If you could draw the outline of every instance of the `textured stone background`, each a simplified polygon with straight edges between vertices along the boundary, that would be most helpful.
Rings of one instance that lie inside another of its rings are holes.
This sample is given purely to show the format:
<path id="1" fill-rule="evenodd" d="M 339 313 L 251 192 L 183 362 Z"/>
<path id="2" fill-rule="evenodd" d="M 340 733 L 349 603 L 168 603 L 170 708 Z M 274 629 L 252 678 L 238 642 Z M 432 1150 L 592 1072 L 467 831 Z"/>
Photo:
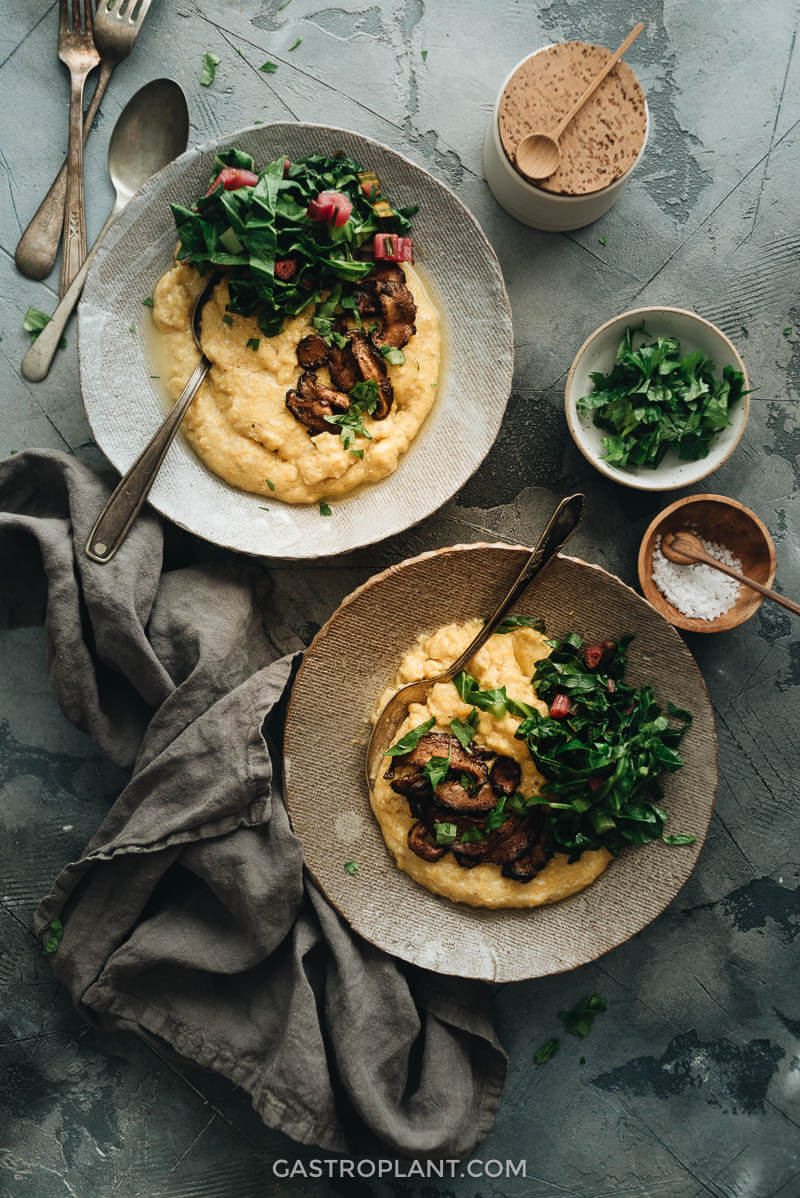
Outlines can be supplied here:
<path id="1" fill-rule="evenodd" d="M 426 548 L 459 541 L 532 538 L 554 497 L 578 488 L 588 491 L 592 511 L 574 550 L 634 581 L 637 542 L 650 516 L 673 496 L 641 496 L 605 481 L 585 464 L 566 435 L 560 387 L 576 347 L 599 322 L 639 302 L 689 305 L 718 322 L 737 341 L 757 389 L 743 446 L 705 488 L 734 495 L 763 515 L 777 543 L 779 586 L 799 597 L 800 281 L 797 192 L 800 184 L 800 54 L 794 54 L 799 11 L 795 0 L 621 3 L 424 0 L 378 4 L 350 0 L 328 7 L 316 0 L 156 0 L 133 57 L 118 70 L 87 148 L 88 233 L 96 234 L 112 202 L 104 160 L 108 135 L 124 102 L 148 78 L 171 74 L 190 96 L 193 141 L 269 119 L 321 120 L 359 130 L 405 152 L 450 184 L 477 216 L 500 255 L 514 311 L 518 355 L 514 391 L 500 439 L 477 475 L 443 511 L 417 530 L 341 560 L 270 569 L 288 621 L 308 638 L 347 592 L 378 568 Z M 175 1067 L 132 1036 L 99 1036 L 76 1017 L 30 933 L 32 910 L 62 864 L 80 851 L 124 781 L 61 716 L 50 694 L 40 629 L 3 634 L 0 682 L 0 1067 L 0 1194 L 32 1198 L 60 1195 L 246 1198 L 267 1193 L 479 1198 L 649 1195 L 665 1198 L 796 1198 L 800 1193 L 800 1054 L 797 701 L 800 694 L 798 624 L 769 604 L 743 629 L 690 644 L 707 678 L 718 717 L 721 777 L 717 812 L 697 871 L 671 908 L 647 930 L 597 964 L 561 977 L 502 988 L 496 996 L 498 1026 L 513 1063 L 504 1105 L 480 1158 L 526 1158 L 528 1179 L 367 1182 L 274 1182 L 271 1161 L 315 1156 L 262 1126 L 240 1094 L 208 1075 Z M 619 204 L 597 225 L 566 237 L 540 234 L 518 225 L 495 205 L 481 177 L 481 143 L 496 89 L 521 54 L 548 41 L 578 37 L 615 47 L 639 15 L 648 26 L 629 56 L 648 94 L 654 128 L 642 166 Z M 0 452 L 46 444 L 99 462 L 79 401 L 75 326 L 46 384 L 26 385 L 17 370 L 27 342 L 20 323 L 27 304 L 51 310 L 55 274 L 43 285 L 16 274 L 13 247 L 59 163 L 65 144 L 67 80 L 55 59 L 57 5 L 51 0 L 4 0 L 0 82 L 0 352 L 4 361 Z M 556 1012 L 596 989 L 610 1004 L 586 1043 L 564 1037 L 559 1057 L 536 1069 L 531 1054 L 559 1025 Z M 209 48 L 222 58 L 213 87 L 198 86 L 202 55 Z M 272 77 L 256 70 L 267 56 L 281 65 Z M 187 556 L 209 552 L 186 538 Z"/>

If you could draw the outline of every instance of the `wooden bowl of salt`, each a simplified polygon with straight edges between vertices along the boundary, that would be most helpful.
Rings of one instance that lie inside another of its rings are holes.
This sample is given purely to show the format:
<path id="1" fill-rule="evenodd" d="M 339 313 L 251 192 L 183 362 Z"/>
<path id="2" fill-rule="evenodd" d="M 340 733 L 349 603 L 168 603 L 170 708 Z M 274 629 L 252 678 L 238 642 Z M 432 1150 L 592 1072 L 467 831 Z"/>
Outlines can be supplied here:
<path id="1" fill-rule="evenodd" d="M 669 562 L 660 551 L 661 538 L 669 532 L 688 530 L 698 535 L 711 555 L 766 586 L 772 586 L 776 567 L 774 544 L 767 528 L 755 513 L 737 501 L 721 495 L 697 494 L 676 501 L 656 516 L 644 534 L 638 554 L 638 576 L 643 595 L 672 625 L 687 631 L 707 633 L 729 630 L 749 620 L 763 603 L 763 596 L 705 565 L 679 566 Z"/>

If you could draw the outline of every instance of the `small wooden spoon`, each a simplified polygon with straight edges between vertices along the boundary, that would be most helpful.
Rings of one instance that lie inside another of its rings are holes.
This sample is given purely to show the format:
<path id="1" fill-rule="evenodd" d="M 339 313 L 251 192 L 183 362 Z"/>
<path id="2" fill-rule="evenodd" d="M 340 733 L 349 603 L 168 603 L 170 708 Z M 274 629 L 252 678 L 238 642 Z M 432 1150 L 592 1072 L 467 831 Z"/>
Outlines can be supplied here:
<path id="1" fill-rule="evenodd" d="M 706 552 L 699 538 L 690 532 L 683 530 L 665 533 L 661 541 L 661 550 L 666 558 L 674 563 L 686 565 L 698 562 L 709 566 L 723 573 L 781 605 L 796 614 L 800 615 L 800 605 L 790 600 L 773 590 L 739 573 L 729 566 L 718 561 Z"/>
<path id="2" fill-rule="evenodd" d="M 639 22 L 589 85 L 557 127 L 549 132 L 540 131 L 527 135 L 518 145 L 515 152 L 516 165 L 522 174 L 534 181 L 548 178 L 558 169 L 561 155 L 558 139 L 599 85 L 606 77 L 643 30 L 644 24 Z"/>

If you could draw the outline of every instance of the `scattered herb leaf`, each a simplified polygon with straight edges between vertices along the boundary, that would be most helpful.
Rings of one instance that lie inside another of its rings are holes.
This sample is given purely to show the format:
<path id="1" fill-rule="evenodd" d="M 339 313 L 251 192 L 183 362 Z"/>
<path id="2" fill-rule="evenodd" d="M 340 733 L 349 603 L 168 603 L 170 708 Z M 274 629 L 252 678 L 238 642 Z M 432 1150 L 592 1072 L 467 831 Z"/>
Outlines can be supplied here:
<path id="1" fill-rule="evenodd" d="M 265 481 L 267 486 L 269 487 L 270 491 L 275 491 L 275 484 L 271 479 L 267 478 Z"/>
<path id="2" fill-rule="evenodd" d="M 442 846 L 449 846 L 455 841 L 457 833 L 457 824 L 447 821 L 435 821 L 433 825 L 436 844 Z"/>
<path id="3" fill-rule="evenodd" d="M 445 779 L 450 767 L 450 763 L 452 758 L 452 748 L 450 748 L 447 758 L 435 755 L 431 757 L 423 767 L 422 772 L 429 782 L 433 790 Z"/>
<path id="4" fill-rule="evenodd" d="M 289 52 L 293 51 L 301 45 L 302 41 L 302 37 L 298 37 L 294 43 L 288 48 Z"/>
<path id="5" fill-rule="evenodd" d="M 57 951 L 63 935 L 63 925 L 60 917 L 55 917 L 50 924 L 50 931 L 51 935 L 43 947 L 44 954 L 51 954 Z"/>
<path id="6" fill-rule="evenodd" d="M 531 628 L 541 633 L 545 632 L 545 623 L 540 617 L 530 617 L 518 615 L 509 615 L 499 624 L 495 630 L 495 634 L 507 634 L 518 628 Z"/>
<path id="7" fill-rule="evenodd" d="M 31 334 L 31 342 L 35 341 L 41 331 L 52 318 L 51 316 L 33 307 L 28 307 L 23 320 L 23 329 Z M 62 349 L 66 348 L 66 341 L 63 336 L 59 342 L 59 348 Z"/>
<path id="8" fill-rule="evenodd" d="M 153 298 L 148 296 L 142 300 L 142 304 L 146 307 L 152 309 L 154 305 Z"/>
<path id="9" fill-rule="evenodd" d="M 598 238 L 599 243 L 602 247 L 607 245 L 607 238 L 604 236 L 602 236 Z"/>
<path id="10" fill-rule="evenodd" d="M 246 343 L 246 348 L 251 348 L 254 352 L 258 350 L 260 345 L 260 338 L 249 338 Z"/>
<path id="11" fill-rule="evenodd" d="M 793 327 L 786 327 L 783 331 L 783 335 L 788 338 L 792 335 L 793 331 Z"/>
<path id="12" fill-rule="evenodd" d="M 421 57 L 423 62 L 427 61 L 428 54 L 428 50 L 424 48 L 421 52 Z"/>
<path id="13" fill-rule="evenodd" d="M 396 347 L 388 345 L 383 345 L 380 350 L 381 354 L 390 365 L 401 365 L 405 364 L 405 356 L 402 350 Z"/>
<path id="14" fill-rule="evenodd" d="M 231 315 L 227 313 L 224 313 L 222 318 L 222 322 L 229 326 L 233 326 L 233 319 Z"/>
<path id="15" fill-rule="evenodd" d="M 357 875 L 359 868 L 358 864 L 354 861 L 346 861 L 343 867 L 345 872 L 352 876 Z"/>
<path id="16" fill-rule="evenodd" d="M 355 449 L 349 449 L 348 452 L 351 456 L 357 457 L 360 461 L 364 456 L 364 450 L 359 448 Z"/>
<path id="17" fill-rule="evenodd" d="M 206 51 L 203 58 L 203 64 L 201 72 L 200 81 L 201 85 L 208 87 L 215 81 L 216 67 L 220 64 L 221 60 L 217 55 L 210 51 Z"/>
<path id="18" fill-rule="evenodd" d="M 321 516 L 328 517 L 332 515 L 332 510 L 329 504 L 322 502 L 319 505 L 319 511 Z"/>
<path id="19" fill-rule="evenodd" d="M 584 997 L 573 1009 L 567 1011 L 559 1011 L 559 1018 L 563 1021 L 566 1032 L 580 1038 L 585 1038 L 591 1030 L 596 1015 L 607 1010 L 607 1003 L 600 995 L 595 994 Z"/>
<path id="20" fill-rule="evenodd" d="M 544 1042 L 534 1054 L 534 1060 L 537 1066 L 542 1065 L 558 1052 L 560 1048 L 560 1043 L 557 1038 L 553 1038 Z"/>
<path id="21" fill-rule="evenodd" d="M 262 73 L 272 74 L 277 72 L 279 65 L 271 61 L 266 61 L 258 68 Z"/>
<path id="22" fill-rule="evenodd" d="M 128 329 L 130 333 L 135 335 L 136 333 L 136 326 L 133 322 Z"/>

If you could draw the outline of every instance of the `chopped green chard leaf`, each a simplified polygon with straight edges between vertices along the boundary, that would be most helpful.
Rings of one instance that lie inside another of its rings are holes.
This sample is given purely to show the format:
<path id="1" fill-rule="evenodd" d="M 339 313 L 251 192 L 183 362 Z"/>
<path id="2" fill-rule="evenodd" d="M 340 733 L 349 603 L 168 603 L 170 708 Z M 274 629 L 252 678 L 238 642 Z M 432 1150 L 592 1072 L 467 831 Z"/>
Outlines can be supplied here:
<path id="1" fill-rule="evenodd" d="M 432 729 L 435 723 L 435 716 L 410 730 L 384 753 L 384 756 L 401 756 L 412 751 L 418 744 L 424 735 Z"/>
<path id="2" fill-rule="evenodd" d="M 441 756 L 433 755 L 423 767 L 422 772 L 434 790 L 445 779 L 450 767 L 452 755 L 452 749 L 451 748 L 446 758 Z"/>
<path id="3" fill-rule="evenodd" d="M 357 874 L 359 869 L 358 864 L 354 861 L 346 861 L 343 867 L 345 872 L 349 875 L 353 876 Z"/>
<path id="4" fill-rule="evenodd" d="M 526 802 L 549 804 L 548 825 L 554 847 L 576 862 L 584 851 L 605 848 L 615 856 L 628 844 L 645 844 L 662 838 L 668 843 L 690 843 L 679 836 L 671 840 L 663 834 L 667 815 L 659 805 L 662 795 L 658 775 L 680 769 L 683 763 L 676 747 L 692 721 L 689 713 L 669 704 L 666 716 L 656 702 L 652 686 L 634 687 L 624 681 L 628 636 L 607 646 L 583 646 L 581 639 L 572 633 L 560 640 L 550 641 L 551 655 L 537 662 L 532 683 L 538 697 L 553 711 L 555 702 L 567 701 L 568 713 L 557 718 L 534 711 L 518 727 L 515 736 L 525 741 L 534 763 L 546 780 L 541 793 Z M 604 658 L 591 651 L 605 649 Z"/>
<path id="5" fill-rule="evenodd" d="M 678 340 L 668 336 L 634 347 L 634 337 L 645 329 L 628 327 L 618 348 L 611 373 L 591 372 L 593 391 L 577 400 L 578 413 L 608 434 L 602 438 L 605 460 L 621 469 L 657 468 L 669 449 L 681 460 L 697 460 L 706 457 L 717 434 L 731 423 L 730 412 L 746 393 L 743 373 L 726 364 L 719 379 L 714 377 L 715 365 L 700 349 L 682 356 Z"/>
<path id="6" fill-rule="evenodd" d="M 203 64 L 201 72 L 200 81 L 201 85 L 208 87 L 214 82 L 216 73 L 216 67 L 220 64 L 221 60 L 217 55 L 210 51 L 206 51 L 203 58 Z"/>
<path id="7" fill-rule="evenodd" d="M 537 1066 L 542 1065 L 557 1053 L 560 1047 L 560 1041 L 556 1038 L 551 1038 L 543 1043 L 534 1054 L 534 1060 Z"/>
<path id="8" fill-rule="evenodd" d="M 434 830 L 434 835 L 436 844 L 442 846 L 449 846 L 455 841 L 457 833 L 457 824 L 447 821 L 435 821 L 433 826 Z"/>
<path id="9" fill-rule="evenodd" d="M 607 1010 L 607 1003 L 600 995 L 594 994 L 584 997 L 572 1010 L 559 1012 L 559 1017 L 562 1021 L 568 1033 L 580 1038 L 585 1038 L 591 1030 L 596 1015 Z"/>

